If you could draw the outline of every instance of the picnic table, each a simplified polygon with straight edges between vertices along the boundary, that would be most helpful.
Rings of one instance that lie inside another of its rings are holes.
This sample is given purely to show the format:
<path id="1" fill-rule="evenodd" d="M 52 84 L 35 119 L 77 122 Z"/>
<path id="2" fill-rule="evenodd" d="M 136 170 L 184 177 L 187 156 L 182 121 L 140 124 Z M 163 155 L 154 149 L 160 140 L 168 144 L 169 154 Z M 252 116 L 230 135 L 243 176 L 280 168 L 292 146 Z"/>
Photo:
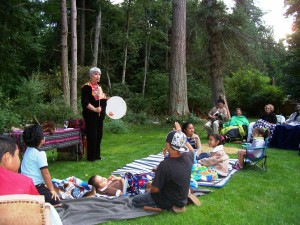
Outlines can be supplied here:
<path id="1" fill-rule="evenodd" d="M 58 149 L 56 150 L 61 151 L 67 149 L 70 151 L 75 150 L 76 158 L 78 162 L 78 158 L 82 151 L 82 139 L 81 132 L 79 128 L 69 128 L 65 129 L 61 128 L 57 128 L 54 133 L 45 132 L 44 134 L 45 140 L 45 144 L 41 146 L 40 150 L 44 151 Z M 26 148 L 26 146 L 24 142 L 22 137 L 23 135 L 23 130 L 17 130 L 6 134 L 16 140 L 18 146 L 21 152 L 25 152 Z M 54 161 L 53 153 L 52 157 Z"/>

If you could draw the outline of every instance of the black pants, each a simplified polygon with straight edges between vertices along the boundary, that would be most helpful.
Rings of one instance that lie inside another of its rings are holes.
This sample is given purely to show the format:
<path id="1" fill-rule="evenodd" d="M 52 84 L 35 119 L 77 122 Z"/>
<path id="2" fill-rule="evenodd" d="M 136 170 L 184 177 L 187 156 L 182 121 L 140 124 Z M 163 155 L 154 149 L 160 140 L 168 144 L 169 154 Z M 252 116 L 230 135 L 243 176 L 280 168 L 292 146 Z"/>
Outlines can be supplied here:
<path id="1" fill-rule="evenodd" d="M 35 186 L 38 191 L 40 195 L 44 195 L 45 199 L 45 202 L 47 202 L 54 206 L 59 204 L 61 203 L 59 199 L 55 200 L 56 199 L 52 198 L 52 194 L 49 189 L 44 185 L 46 184 L 38 184 L 40 185 L 35 185 Z"/>
<path id="2" fill-rule="evenodd" d="M 91 117 L 85 117 L 86 130 L 87 144 L 87 160 L 92 161 L 99 159 L 101 159 L 100 153 L 101 151 L 101 144 L 103 133 L 103 119 Z"/>

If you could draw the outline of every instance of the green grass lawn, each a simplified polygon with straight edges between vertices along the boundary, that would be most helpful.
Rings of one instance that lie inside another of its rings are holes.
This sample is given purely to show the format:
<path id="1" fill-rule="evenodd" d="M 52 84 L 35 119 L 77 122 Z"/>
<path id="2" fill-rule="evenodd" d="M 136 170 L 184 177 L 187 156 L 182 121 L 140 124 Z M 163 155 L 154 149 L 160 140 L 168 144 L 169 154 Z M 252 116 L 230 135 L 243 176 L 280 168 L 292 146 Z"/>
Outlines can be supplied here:
<path id="1" fill-rule="evenodd" d="M 300 224 L 300 158 L 297 151 L 274 149 L 271 148 L 267 150 L 268 157 L 267 162 L 268 171 L 264 172 L 253 170 L 237 172 L 223 188 L 217 189 L 213 188 L 214 193 L 199 197 L 203 206 L 197 207 L 193 205 L 189 205 L 186 213 L 177 215 L 171 212 L 165 212 L 152 216 L 133 219 L 124 221 L 113 221 L 105 224 L 147 224 L 151 225 L 162 224 L 234 224 Z M 164 125 L 145 125 L 131 127 L 129 133 L 125 134 L 115 134 L 105 133 L 103 138 L 101 155 L 105 160 L 91 163 L 85 160 L 85 158 L 78 162 L 70 161 L 52 161 L 51 152 L 47 152 L 48 156 L 49 167 L 52 178 L 62 179 L 70 176 L 74 176 L 87 181 L 89 177 L 95 174 L 99 174 L 103 176 L 109 176 L 111 172 L 136 159 L 146 157 L 150 154 L 156 154 L 160 152 L 164 146 L 166 134 L 173 127 Z M 201 135 L 201 143 L 207 143 L 206 133 L 204 131 Z M 202 129 L 202 125 L 196 125 L 196 131 L 200 132 Z M 228 146 L 235 146 L 239 149 L 240 145 L 228 144 Z M 231 158 L 237 158 L 237 155 L 230 155 Z"/>

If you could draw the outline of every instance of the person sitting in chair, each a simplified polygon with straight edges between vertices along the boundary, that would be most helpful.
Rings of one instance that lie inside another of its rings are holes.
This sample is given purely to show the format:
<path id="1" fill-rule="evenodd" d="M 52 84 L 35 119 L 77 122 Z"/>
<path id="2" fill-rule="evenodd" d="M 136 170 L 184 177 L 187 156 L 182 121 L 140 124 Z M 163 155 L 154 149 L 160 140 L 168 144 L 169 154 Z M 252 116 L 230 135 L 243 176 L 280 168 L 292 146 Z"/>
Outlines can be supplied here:
<path id="1" fill-rule="evenodd" d="M 262 153 L 262 149 L 259 148 L 262 147 L 265 145 L 265 139 L 268 135 L 268 130 L 264 130 L 263 128 L 257 128 L 253 130 L 253 140 L 250 146 L 247 150 L 247 151 L 244 149 L 240 149 L 238 152 L 238 160 L 234 166 L 232 167 L 235 169 L 239 170 L 243 169 L 244 165 L 244 158 L 246 154 L 251 156 L 252 157 L 259 157 Z M 254 149 L 257 148 L 259 149 Z"/>
<path id="2" fill-rule="evenodd" d="M 249 122 L 247 118 L 242 114 L 242 112 L 241 108 L 236 108 L 236 114 L 227 122 L 223 124 L 223 129 L 220 131 L 221 135 L 225 136 L 225 140 L 228 142 L 229 142 L 233 139 L 242 139 L 247 133 Z"/>
<path id="3" fill-rule="evenodd" d="M 289 119 L 286 120 L 286 124 L 293 126 L 300 125 L 300 103 L 297 103 L 297 104 L 295 108 L 295 112 L 290 115 Z"/>
<path id="4" fill-rule="evenodd" d="M 277 118 L 275 113 L 274 112 L 274 106 L 271 104 L 266 104 L 264 108 L 265 112 L 259 120 L 255 122 L 254 126 L 253 124 L 253 129 L 257 128 L 261 128 L 266 129 L 269 131 L 269 141 L 271 141 L 273 133 L 274 133 L 275 128 L 277 124 Z"/>
<path id="5" fill-rule="evenodd" d="M 204 126 L 205 129 L 207 130 L 208 134 L 215 133 L 219 134 L 219 130 L 220 124 L 227 120 L 228 119 L 228 115 L 227 111 L 225 107 L 225 102 L 224 100 L 220 98 L 217 102 L 217 106 L 212 108 L 211 110 L 208 114 L 209 120 Z"/>

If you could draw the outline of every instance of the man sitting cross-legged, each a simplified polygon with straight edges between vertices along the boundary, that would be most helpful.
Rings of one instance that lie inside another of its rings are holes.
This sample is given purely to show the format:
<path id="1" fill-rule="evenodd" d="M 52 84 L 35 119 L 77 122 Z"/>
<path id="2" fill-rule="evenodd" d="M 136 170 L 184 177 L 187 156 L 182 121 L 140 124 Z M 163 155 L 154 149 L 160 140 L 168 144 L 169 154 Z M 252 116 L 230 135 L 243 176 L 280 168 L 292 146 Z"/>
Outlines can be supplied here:
<path id="1" fill-rule="evenodd" d="M 190 195 L 189 186 L 190 188 L 191 169 L 193 164 L 194 156 L 193 150 L 188 150 L 186 146 L 187 139 L 185 134 L 179 130 L 180 131 L 172 131 L 168 133 L 166 140 L 166 148 L 169 153 L 169 157 L 163 160 L 158 166 L 149 192 L 134 197 L 132 201 L 133 206 L 146 209 L 146 207 L 161 209 L 172 210 L 177 213 L 183 212 L 186 210 L 185 206 Z"/>

